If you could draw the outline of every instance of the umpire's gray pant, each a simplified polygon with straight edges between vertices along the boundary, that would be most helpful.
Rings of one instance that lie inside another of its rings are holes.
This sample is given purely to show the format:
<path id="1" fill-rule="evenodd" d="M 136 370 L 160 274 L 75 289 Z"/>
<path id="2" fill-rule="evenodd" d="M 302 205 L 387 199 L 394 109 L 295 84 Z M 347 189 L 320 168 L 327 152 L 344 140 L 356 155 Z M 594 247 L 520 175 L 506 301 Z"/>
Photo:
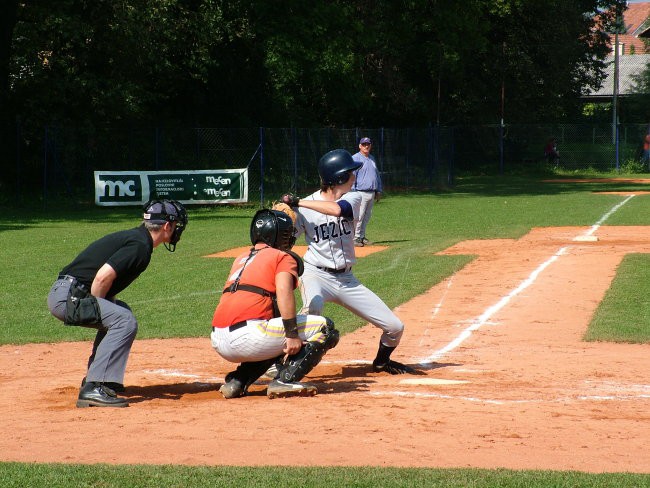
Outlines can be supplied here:
<path id="1" fill-rule="evenodd" d="M 92 352 L 89 358 L 86 382 L 107 382 L 124 383 L 124 375 L 130 350 L 137 333 L 138 324 L 127 303 L 117 300 L 113 302 L 102 298 L 98 298 L 102 322 L 104 330 L 98 330 L 94 341 Z M 71 283 L 63 278 L 53 284 L 47 299 L 48 307 L 51 313 L 60 320 L 64 321 L 67 299 Z"/>

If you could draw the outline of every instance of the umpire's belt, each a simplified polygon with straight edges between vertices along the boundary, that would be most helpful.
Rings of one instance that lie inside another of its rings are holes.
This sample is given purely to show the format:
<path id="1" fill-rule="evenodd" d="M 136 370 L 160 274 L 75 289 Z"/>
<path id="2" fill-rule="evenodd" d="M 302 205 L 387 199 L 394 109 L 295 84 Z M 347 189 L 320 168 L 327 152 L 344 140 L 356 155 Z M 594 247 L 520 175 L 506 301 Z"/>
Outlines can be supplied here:
<path id="1" fill-rule="evenodd" d="M 340 269 L 330 268 L 326 267 L 316 266 L 318 269 L 334 274 L 339 274 L 347 272 L 351 270 L 351 267 L 348 267 Z"/>
<path id="2" fill-rule="evenodd" d="M 73 285 L 85 292 L 90 293 L 90 291 L 88 287 L 80 282 L 75 277 L 68 275 L 59 275 L 57 279 L 60 280 L 65 280 L 69 282 Z"/>
<path id="3" fill-rule="evenodd" d="M 232 332 L 243 327 L 247 325 L 247 321 L 243 321 L 236 323 L 227 327 L 230 332 Z M 214 332 L 214 330 L 219 329 L 219 327 L 215 327 L 213 326 L 212 328 Z"/>

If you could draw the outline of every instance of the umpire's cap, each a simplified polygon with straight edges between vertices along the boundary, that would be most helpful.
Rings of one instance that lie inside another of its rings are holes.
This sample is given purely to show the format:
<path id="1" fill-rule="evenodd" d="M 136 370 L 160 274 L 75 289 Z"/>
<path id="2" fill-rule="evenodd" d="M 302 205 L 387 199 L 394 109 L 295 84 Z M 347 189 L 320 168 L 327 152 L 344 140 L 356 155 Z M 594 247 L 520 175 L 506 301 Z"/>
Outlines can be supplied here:
<path id="1" fill-rule="evenodd" d="M 155 224 L 163 224 L 167 222 L 174 222 L 174 221 L 185 224 L 187 223 L 187 212 L 180 202 L 173 200 L 151 200 L 143 205 L 143 220 Z"/>

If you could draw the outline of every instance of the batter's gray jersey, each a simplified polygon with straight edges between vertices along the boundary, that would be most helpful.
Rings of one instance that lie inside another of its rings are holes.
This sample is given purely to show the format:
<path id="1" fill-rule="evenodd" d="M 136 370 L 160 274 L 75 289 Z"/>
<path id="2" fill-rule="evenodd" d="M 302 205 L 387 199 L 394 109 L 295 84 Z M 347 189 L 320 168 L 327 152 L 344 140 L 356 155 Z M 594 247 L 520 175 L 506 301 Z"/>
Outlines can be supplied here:
<path id="1" fill-rule="evenodd" d="M 304 257 L 305 269 L 300 279 L 300 288 L 303 304 L 302 314 L 321 315 L 325 302 L 332 302 L 343 306 L 360 317 L 383 330 L 381 341 L 385 346 L 394 347 L 399 344 L 404 328 L 403 323 L 376 294 L 359 282 L 350 269 L 356 261 L 354 242 L 355 223 L 358 218 L 361 201 L 360 192 L 348 192 L 340 199 L 349 202 L 353 211 L 353 219 L 330 216 L 313 210 L 300 207 L 295 209 L 297 216 L 296 228 L 298 236 L 304 234 L 308 249 Z M 303 200 L 323 200 L 319 190 Z"/>
<path id="2" fill-rule="evenodd" d="M 361 203 L 361 195 L 357 192 L 348 192 L 339 200 L 345 200 L 350 203 L 353 211 L 353 221 L 343 217 L 329 216 L 314 210 L 303 208 L 297 208 L 297 219 L 296 226 L 299 236 L 304 233 L 308 248 L 307 252 L 304 257 L 304 261 L 315 266 L 337 269 L 344 269 L 351 266 L 356 262 L 354 242 L 355 225 L 359 217 L 359 211 Z M 323 201 L 319 190 L 303 200 L 316 200 Z"/>

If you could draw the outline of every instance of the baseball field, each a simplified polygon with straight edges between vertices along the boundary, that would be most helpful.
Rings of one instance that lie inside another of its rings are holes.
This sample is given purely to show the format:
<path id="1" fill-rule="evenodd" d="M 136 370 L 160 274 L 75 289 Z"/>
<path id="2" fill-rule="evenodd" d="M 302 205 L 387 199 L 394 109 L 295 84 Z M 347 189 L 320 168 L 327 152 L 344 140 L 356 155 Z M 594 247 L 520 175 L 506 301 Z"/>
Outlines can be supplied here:
<path id="1" fill-rule="evenodd" d="M 320 388 L 317 397 L 267 400 L 264 379 L 252 387 L 250 396 L 226 401 L 217 391 L 232 366 L 211 350 L 208 327 L 235 249 L 248 245 L 248 227 L 255 207 L 189 208 L 190 222 L 175 253 L 157 247 L 149 269 L 120 297 L 132 307 L 140 325 L 125 377 L 129 409 L 74 408 L 94 331 L 60 324 L 46 309 L 46 296 L 60 269 L 94 238 L 139 224 L 138 208 L 96 208 L 89 204 L 65 204 L 5 209 L 0 217 L 0 241 L 4 254 L 0 301 L 0 478 L 3 487 L 34 486 L 379 486 L 569 487 L 650 486 L 650 278 L 650 181 L 639 175 L 625 179 L 547 180 L 509 176 L 460 178 L 454 189 L 434 194 L 389 194 L 376 206 L 367 234 L 374 244 L 360 249 L 354 274 L 394 309 L 406 325 L 405 336 L 393 357 L 421 370 L 418 376 L 393 376 L 372 373 L 371 366 L 380 331 L 333 304 L 324 309 L 344 335 L 339 343 L 307 377 Z"/>

